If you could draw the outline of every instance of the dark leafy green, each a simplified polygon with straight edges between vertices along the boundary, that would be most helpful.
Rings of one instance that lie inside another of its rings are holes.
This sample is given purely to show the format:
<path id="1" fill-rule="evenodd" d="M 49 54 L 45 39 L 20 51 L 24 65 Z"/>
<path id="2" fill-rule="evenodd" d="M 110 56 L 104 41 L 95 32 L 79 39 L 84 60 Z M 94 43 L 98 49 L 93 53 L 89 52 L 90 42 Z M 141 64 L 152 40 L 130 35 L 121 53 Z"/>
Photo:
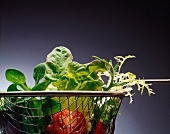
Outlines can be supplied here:
<path id="1" fill-rule="evenodd" d="M 49 98 L 44 97 L 40 98 L 34 97 L 6 97 L 5 100 L 5 105 L 8 111 L 15 111 L 11 113 L 11 117 L 15 119 L 20 122 L 21 122 L 20 126 L 16 126 L 23 131 L 31 133 L 40 133 L 44 131 L 46 126 L 47 125 L 49 124 L 51 120 L 50 116 L 55 113 L 59 112 L 61 110 L 61 106 L 59 102 L 54 98 L 47 97 Z"/>
<path id="2" fill-rule="evenodd" d="M 20 85 L 16 84 L 11 84 L 7 89 L 8 92 L 13 91 L 24 91 L 24 90 Z"/>
<path id="3" fill-rule="evenodd" d="M 35 84 L 38 84 L 40 80 L 44 77 L 46 69 L 45 64 L 43 63 L 38 64 L 34 69 L 33 76 L 33 77 L 35 81 Z"/>

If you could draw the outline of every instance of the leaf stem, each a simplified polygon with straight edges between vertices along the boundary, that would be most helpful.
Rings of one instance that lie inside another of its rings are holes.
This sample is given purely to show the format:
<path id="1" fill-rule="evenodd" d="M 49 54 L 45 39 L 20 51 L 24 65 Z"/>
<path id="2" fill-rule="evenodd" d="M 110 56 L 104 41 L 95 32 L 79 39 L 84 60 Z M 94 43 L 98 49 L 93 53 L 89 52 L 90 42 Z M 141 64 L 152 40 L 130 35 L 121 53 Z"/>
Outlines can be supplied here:
<path id="1" fill-rule="evenodd" d="M 25 84 L 21 84 L 21 85 L 25 91 L 30 91 L 30 90 Z"/>

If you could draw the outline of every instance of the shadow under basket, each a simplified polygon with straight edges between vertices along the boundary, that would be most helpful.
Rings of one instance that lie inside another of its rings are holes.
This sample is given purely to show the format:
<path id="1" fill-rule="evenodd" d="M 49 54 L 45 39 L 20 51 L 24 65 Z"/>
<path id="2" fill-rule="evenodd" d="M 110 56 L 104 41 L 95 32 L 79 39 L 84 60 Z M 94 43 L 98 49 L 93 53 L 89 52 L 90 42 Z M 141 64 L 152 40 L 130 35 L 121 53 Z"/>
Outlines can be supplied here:
<path id="1" fill-rule="evenodd" d="M 0 134 L 62 134 L 113 134 L 115 129 L 115 125 L 116 117 L 118 113 L 122 100 L 125 95 L 122 93 L 106 91 L 44 91 L 40 92 L 36 91 L 30 92 L 10 92 L 0 93 L 1 103 L 3 100 L 3 110 L 0 111 Z"/>

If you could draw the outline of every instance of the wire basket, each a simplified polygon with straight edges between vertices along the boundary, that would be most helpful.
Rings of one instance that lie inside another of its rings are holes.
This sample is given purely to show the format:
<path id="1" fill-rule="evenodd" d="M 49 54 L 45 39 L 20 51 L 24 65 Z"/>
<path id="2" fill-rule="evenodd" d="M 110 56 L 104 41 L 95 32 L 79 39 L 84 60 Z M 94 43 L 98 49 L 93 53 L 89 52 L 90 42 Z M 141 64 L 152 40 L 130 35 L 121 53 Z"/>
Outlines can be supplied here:
<path id="1" fill-rule="evenodd" d="M 107 134 L 114 134 L 116 116 L 117 116 L 122 100 L 125 95 L 124 93 L 115 92 L 95 91 L 48 91 L 40 92 L 34 91 L 32 92 L 12 92 L 0 93 L 1 102 L 3 98 L 4 106 L 4 110 L 0 112 L 0 133 L 5 134 L 49 134 Z"/>

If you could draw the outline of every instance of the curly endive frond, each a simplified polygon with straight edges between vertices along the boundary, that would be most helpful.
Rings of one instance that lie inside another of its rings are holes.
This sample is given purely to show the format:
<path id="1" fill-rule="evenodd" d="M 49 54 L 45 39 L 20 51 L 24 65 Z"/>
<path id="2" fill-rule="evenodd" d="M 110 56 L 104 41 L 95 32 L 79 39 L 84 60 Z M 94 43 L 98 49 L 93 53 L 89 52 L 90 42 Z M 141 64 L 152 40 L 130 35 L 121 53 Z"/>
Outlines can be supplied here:
<path id="1" fill-rule="evenodd" d="M 135 56 L 131 55 L 129 55 L 124 57 L 122 56 L 116 56 L 115 58 L 119 66 L 117 71 L 113 71 L 113 74 L 112 71 L 101 72 L 99 73 L 98 74 L 100 80 L 103 81 L 102 78 L 103 74 L 104 75 L 108 77 L 108 81 L 107 82 L 104 86 L 105 88 L 115 92 L 117 91 L 125 93 L 125 95 L 130 97 L 130 103 L 132 103 L 133 99 L 134 98 L 132 98 L 134 94 L 132 94 L 133 86 L 137 86 L 139 92 L 140 90 L 141 94 L 144 92 L 144 89 L 147 89 L 149 96 L 152 94 L 155 94 L 151 88 L 150 87 L 151 84 L 146 83 L 144 80 L 138 79 L 137 80 L 136 75 L 130 72 L 122 73 L 120 73 L 120 70 L 125 61 L 130 58 L 135 58 Z"/>
<path id="2" fill-rule="evenodd" d="M 120 72 L 120 70 L 125 61 L 130 58 L 135 58 L 135 56 L 133 55 L 129 55 L 124 57 L 122 56 L 118 56 L 114 57 L 119 64 L 119 68 L 118 72 Z"/>

